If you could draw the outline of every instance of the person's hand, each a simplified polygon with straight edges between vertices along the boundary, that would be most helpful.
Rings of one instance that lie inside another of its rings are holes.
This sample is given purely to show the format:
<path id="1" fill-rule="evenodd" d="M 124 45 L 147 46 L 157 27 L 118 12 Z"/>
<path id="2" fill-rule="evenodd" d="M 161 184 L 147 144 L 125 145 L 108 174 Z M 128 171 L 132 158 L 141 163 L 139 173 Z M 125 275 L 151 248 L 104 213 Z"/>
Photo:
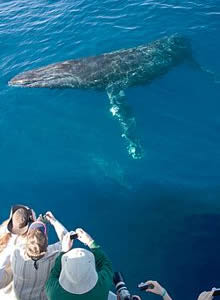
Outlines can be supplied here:
<path id="1" fill-rule="evenodd" d="M 199 295 L 198 300 L 209 300 L 213 299 L 213 296 L 214 290 L 212 291 L 210 291 L 206 292 L 208 291 L 203 292 Z"/>
<path id="2" fill-rule="evenodd" d="M 162 296 L 165 290 L 157 281 L 155 281 L 150 280 L 145 283 L 147 284 L 151 284 L 155 287 L 151 289 L 147 289 L 144 291 L 149 292 Z"/>
<path id="3" fill-rule="evenodd" d="M 47 211 L 49 212 L 46 212 L 45 216 L 48 222 L 52 224 L 50 225 L 54 225 L 54 224 L 56 221 L 56 219 L 52 213 L 53 212 Z"/>
<path id="4" fill-rule="evenodd" d="M 67 232 L 63 238 L 62 241 L 62 252 L 67 252 L 71 249 L 73 244 L 73 240 L 70 239 L 70 236 L 72 232 Z"/>
<path id="5" fill-rule="evenodd" d="M 93 240 L 91 236 L 82 229 L 81 228 L 77 228 L 75 231 L 78 235 L 78 240 L 85 244 L 86 245 L 90 246 L 94 240 Z"/>

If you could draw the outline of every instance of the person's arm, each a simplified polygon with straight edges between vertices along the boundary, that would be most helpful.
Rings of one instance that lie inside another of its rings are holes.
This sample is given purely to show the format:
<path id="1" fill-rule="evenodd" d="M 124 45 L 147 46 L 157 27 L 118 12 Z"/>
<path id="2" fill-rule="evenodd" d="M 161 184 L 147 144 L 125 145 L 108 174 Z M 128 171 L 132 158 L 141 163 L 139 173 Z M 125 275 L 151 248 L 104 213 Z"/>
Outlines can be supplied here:
<path id="1" fill-rule="evenodd" d="M 46 218 L 51 225 L 53 225 L 59 239 L 61 242 L 63 239 L 64 235 L 68 232 L 66 228 L 55 218 L 51 212 L 47 212 L 46 214 Z"/>
<path id="2" fill-rule="evenodd" d="M 146 292 L 150 292 L 161 296 L 164 300 L 172 300 L 172 299 L 166 290 L 156 281 L 150 281 L 152 280 L 148 281 L 147 280 L 146 284 L 152 284 L 154 287 L 150 289 L 147 289 Z"/>
<path id="3" fill-rule="evenodd" d="M 8 244 L 5 249 L 1 252 L 0 257 L 0 270 L 4 269 L 10 262 L 10 257 L 12 252 L 12 248 L 14 248 L 9 244 Z"/>
<path id="4" fill-rule="evenodd" d="M 10 258 L 12 253 L 13 247 L 9 242 L 5 249 L 0 253 L 0 288 L 3 288 L 9 284 L 12 280 L 12 273 L 9 267 L 8 267 L 10 264 Z"/>
<path id="5" fill-rule="evenodd" d="M 73 244 L 73 242 L 70 237 L 71 233 L 72 232 L 68 232 L 64 237 L 62 243 L 62 252 L 56 259 L 54 267 L 52 269 L 47 282 L 46 285 L 46 291 L 48 296 L 50 296 L 50 289 L 52 289 L 56 287 L 57 282 L 58 282 L 61 270 L 61 263 L 62 255 L 70 250 Z"/>
<path id="6" fill-rule="evenodd" d="M 90 247 L 90 248 L 93 253 L 95 257 L 96 267 L 97 272 L 99 272 L 100 273 L 98 274 L 103 276 L 104 273 L 112 282 L 113 276 L 112 264 L 111 262 L 106 255 L 101 249 L 95 242 L 93 242 Z"/>
<path id="7" fill-rule="evenodd" d="M 13 278 L 13 274 L 9 265 L 8 267 L 6 267 L 2 269 L 0 269 L 0 289 L 5 288 L 8 284 L 12 282 Z"/>
<path id="8" fill-rule="evenodd" d="M 89 247 L 93 253 L 95 257 L 96 267 L 97 272 L 105 270 L 111 273 L 112 273 L 112 264 L 105 254 L 101 249 L 100 246 L 95 243 L 95 240 Z M 112 275 L 113 277 L 113 274 Z"/>

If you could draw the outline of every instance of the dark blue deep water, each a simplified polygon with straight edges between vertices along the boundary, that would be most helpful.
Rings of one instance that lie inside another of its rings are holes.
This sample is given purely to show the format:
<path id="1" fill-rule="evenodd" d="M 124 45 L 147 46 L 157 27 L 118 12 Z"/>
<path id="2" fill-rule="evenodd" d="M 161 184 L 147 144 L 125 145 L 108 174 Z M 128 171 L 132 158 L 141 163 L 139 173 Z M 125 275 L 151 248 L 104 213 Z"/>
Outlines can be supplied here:
<path id="1" fill-rule="evenodd" d="M 33 207 L 39 213 L 51 210 L 70 229 L 81 226 L 94 236 L 111 258 L 116 270 L 121 270 L 131 291 L 137 291 L 136 286 L 141 280 L 154 279 L 162 283 L 170 292 L 174 299 L 197 299 L 198 292 L 220 285 L 220 200 L 220 84 L 216 82 L 220 77 L 220 2 L 216 0 L 163 0 L 159 1 L 147 0 L 59 0 L 18 0 L 12 1 L 0 0 L 0 178 L 1 220 L 7 218 L 11 204 L 24 203 Z M 54 62 L 109 52 L 117 49 L 137 46 L 177 32 L 186 35 L 191 39 L 194 56 L 201 66 L 214 72 L 216 80 L 211 79 L 205 72 L 199 72 L 186 64 L 180 65 L 164 76 L 145 86 L 129 88 L 125 91 L 128 102 L 136 116 L 138 133 L 144 145 L 145 155 L 142 160 L 133 160 L 128 157 L 118 124 L 109 112 L 109 102 L 105 92 L 73 90 L 26 89 L 9 87 L 6 83 L 18 73 Z M 143 299 L 157 299 L 143 294 Z"/>

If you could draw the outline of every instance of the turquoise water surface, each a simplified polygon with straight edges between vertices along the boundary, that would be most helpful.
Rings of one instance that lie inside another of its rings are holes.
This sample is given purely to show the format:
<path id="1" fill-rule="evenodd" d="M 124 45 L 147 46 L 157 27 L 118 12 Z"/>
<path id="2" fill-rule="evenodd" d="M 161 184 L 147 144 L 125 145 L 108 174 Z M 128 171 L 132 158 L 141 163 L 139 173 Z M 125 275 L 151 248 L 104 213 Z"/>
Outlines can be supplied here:
<path id="1" fill-rule="evenodd" d="M 170 292 L 174 299 L 196 299 L 199 291 L 206 290 L 213 286 L 220 286 L 219 238 L 220 220 L 219 216 L 220 206 L 220 143 L 219 139 L 220 121 L 220 84 L 216 82 L 220 77 L 220 4 L 218 0 L 173 1 L 127 0 L 84 0 L 76 1 L 24 0 L 0 1 L 0 193 L 2 205 L 1 220 L 6 219 L 12 203 L 24 203 L 34 207 L 38 214 L 50 210 L 70 229 L 81 226 L 94 236 L 112 259 L 115 270 L 121 270 L 131 291 L 137 292 L 136 286 L 140 281 L 151 279 L 159 280 Z M 188 64 L 182 64 L 149 85 L 130 88 L 125 91 L 126 97 L 136 116 L 138 134 L 141 138 L 145 152 L 144 159 L 134 161 L 127 155 L 118 124 L 109 111 L 109 102 L 105 92 L 64 89 L 24 89 L 7 86 L 8 81 L 18 73 L 55 62 L 100 54 L 123 48 L 134 47 L 174 33 L 183 34 L 191 39 L 194 57 L 203 68 L 210 70 L 215 74 L 215 81 L 204 72 L 200 72 Z M 144 294 L 143 298 L 155 298 Z"/>

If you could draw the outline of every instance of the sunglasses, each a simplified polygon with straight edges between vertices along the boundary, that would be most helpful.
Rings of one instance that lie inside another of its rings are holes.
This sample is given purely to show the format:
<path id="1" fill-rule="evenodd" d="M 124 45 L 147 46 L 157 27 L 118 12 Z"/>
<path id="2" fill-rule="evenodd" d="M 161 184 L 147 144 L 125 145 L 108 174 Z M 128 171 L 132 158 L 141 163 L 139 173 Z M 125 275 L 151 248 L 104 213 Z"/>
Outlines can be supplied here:
<path id="1" fill-rule="evenodd" d="M 28 231 L 29 232 L 33 230 L 34 230 L 38 229 L 39 230 L 45 235 L 47 235 L 47 230 L 46 226 L 43 222 L 39 221 L 36 221 L 32 223 L 29 228 Z"/>

